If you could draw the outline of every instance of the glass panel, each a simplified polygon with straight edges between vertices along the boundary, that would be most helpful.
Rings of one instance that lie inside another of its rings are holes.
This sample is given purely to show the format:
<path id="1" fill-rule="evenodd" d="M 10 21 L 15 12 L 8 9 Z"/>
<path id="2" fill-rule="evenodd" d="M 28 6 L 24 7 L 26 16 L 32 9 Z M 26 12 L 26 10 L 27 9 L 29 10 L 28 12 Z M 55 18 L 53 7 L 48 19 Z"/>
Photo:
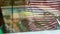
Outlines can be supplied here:
<path id="1" fill-rule="evenodd" d="M 59 17 L 60 15 L 59 15 L 59 10 L 57 8 L 59 7 L 58 3 L 57 3 L 58 1 L 54 2 L 54 1 L 41 1 L 41 0 L 38 0 L 38 1 L 37 0 L 29 0 L 27 1 L 27 0 L 10 0 L 8 1 L 8 0 L 4 0 L 1 2 L 1 6 L 2 6 L 1 8 L 2 8 L 2 13 L 3 13 L 4 21 L 5 21 L 6 30 L 7 30 L 7 32 L 10 32 L 10 33 L 16 33 L 17 32 L 41 31 L 41 30 L 43 31 L 43 30 L 57 30 L 57 29 L 60 29 L 59 27 L 60 27 L 60 21 L 59 21 Z M 52 2 L 53 4 L 51 4 Z M 56 5 L 57 4 L 57 5 Z M 56 6 L 55 5 L 56 5 Z"/>

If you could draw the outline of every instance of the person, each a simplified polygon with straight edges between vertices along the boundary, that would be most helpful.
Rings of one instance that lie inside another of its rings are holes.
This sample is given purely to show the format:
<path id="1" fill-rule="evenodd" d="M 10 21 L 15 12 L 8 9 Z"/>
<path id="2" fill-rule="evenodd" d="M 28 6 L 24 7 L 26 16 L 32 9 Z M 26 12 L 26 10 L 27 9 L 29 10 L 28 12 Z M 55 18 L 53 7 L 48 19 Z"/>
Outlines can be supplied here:
<path id="1" fill-rule="evenodd" d="M 12 29 L 12 32 L 20 32 L 20 28 L 17 26 L 17 22 L 18 24 L 20 22 L 20 18 L 18 14 L 19 13 L 13 13 L 13 17 L 11 14 L 10 18 L 10 22 L 11 26 L 10 24 L 11 27 L 8 27 Z"/>
<path id="2" fill-rule="evenodd" d="M 15 14 L 11 15 L 10 14 L 5 16 L 4 19 L 5 24 L 7 32 L 10 33 L 15 33 L 13 32 L 17 33 L 15 32 L 20 32 L 20 30 L 18 26 L 15 24 L 17 23 L 21 20 L 18 19 L 20 18 L 18 14 L 19 13 L 13 13 Z M 12 16 L 13 16 L 13 17 L 12 18 Z"/>
<path id="3" fill-rule="evenodd" d="M 21 14 L 20 16 L 19 13 L 13 13 L 13 16 L 10 16 L 10 22 L 11 26 L 9 27 L 10 31 L 15 32 L 15 33 L 18 32 L 24 32 L 29 31 L 28 28 L 28 24 L 27 26 L 28 22 L 27 24 L 28 20 L 24 18 L 21 18 Z"/>

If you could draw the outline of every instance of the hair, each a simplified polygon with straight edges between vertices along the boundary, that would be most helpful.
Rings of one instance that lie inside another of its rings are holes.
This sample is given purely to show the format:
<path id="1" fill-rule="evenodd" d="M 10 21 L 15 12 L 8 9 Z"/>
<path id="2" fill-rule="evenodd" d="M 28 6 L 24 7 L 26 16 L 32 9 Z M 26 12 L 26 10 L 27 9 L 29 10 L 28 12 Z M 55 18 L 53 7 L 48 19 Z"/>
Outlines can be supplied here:
<path id="1" fill-rule="evenodd" d="M 0 9 L 0 27 L 3 23 L 3 19 L 1 7 Z"/>

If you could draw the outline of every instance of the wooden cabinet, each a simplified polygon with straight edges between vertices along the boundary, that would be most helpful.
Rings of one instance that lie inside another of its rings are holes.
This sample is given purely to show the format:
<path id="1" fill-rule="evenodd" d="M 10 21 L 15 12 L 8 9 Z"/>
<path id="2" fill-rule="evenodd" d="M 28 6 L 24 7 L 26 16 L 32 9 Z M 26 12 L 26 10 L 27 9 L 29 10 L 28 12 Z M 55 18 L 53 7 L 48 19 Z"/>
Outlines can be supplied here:
<path id="1" fill-rule="evenodd" d="M 1 6 L 12 6 L 12 3 L 15 7 L 16 6 L 26 5 L 26 1 L 24 0 L 0 0 L 1 4 L 0 2 Z"/>

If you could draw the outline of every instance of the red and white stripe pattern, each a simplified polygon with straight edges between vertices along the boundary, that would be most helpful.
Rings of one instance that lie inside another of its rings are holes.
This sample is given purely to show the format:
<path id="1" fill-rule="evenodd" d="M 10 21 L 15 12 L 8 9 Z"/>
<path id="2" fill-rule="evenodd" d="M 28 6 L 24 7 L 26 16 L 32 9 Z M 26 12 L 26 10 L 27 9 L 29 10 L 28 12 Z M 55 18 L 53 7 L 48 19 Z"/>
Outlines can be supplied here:
<path id="1" fill-rule="evenodd" d="M 54 14 L 57 16 L 58 14 L 59 17 L 59 10 L 57 8 L 59 7 L 58 3 L 56 3 L 52 1 L 32 1 L 34 2 L 30 2 L 28 7 L 32 7 L 32 8 L 36 7 L 40 7 L 39 8 L 50 12 Z M 57 28 L 57 24 L 58 24 L 56 20 L 53 18 L 51 17 L 53 16 L 48 16 L 50 15 L 46 16 L 45 17 L 45 18 L 48 22 L 49 20 L 49 22 L 45 24 L 40 24 L 43 25 L 38 28 L 37 27 L 35 24 L 36 23 L 30 23 L 29 26 L 30 30 L 34 31 L 43 30 L 53 30 Z M 40 21 L 38 22 L 45 20 L 41 18 L 41 19 L 37 17 L 36 16 L 37 20 L 38 20 Z M 43 22 L 41 22 L 41 23 L 42 23 Z M 56 15 L 56 14 L 57 14 L 57 15 Z"/>
<path id="2" fill-rule="evenodd" d="M 43 30 L 52 30 L 56 29 L 58 24 L 56 20 L 51 16 L 49 16 L 49 15 L 45 17 L 45 20 L 44 19 L 44 17 L 43 19 L 40 15 L 40 17 L 36 16 L 36 20 L 38 20 L 41 26 L 39 27 L 35 25 L 35 22 L 31 22 L 30 21 L 29 26 L 30 30 L 34 31 Z M 42 22 L 44 21 L 46 21 L 44 20 L 49 21 L 47 22 Z M 34 21 L 34 19 L 32 20 Z"/>
<path id="3" fill-rule="evenodd" d="M 58 11 L 59 7 L 59 4 L 57 0 L 57 2 L 51 1 L 34 1 L 29 3 L 29 7 L 39 7 L 39 8 L 44 10 L 47 11 L 48 11 L 56 15 L 57 16 L 59 16 L 59 9 Z"/>

